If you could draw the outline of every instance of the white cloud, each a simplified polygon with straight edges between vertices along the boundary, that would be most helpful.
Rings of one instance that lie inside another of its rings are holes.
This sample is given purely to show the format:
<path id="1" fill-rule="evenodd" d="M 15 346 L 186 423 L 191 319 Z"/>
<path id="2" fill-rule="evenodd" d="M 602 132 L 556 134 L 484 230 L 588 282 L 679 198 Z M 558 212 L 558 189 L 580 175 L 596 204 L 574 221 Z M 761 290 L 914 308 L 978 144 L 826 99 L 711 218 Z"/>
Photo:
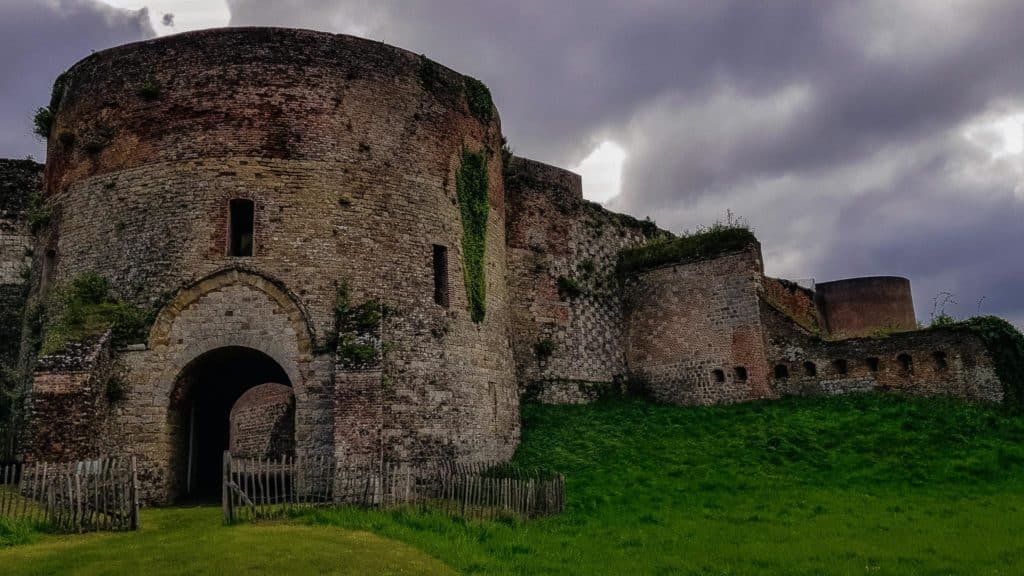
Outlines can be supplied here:
<path id="1" fill-rule="evenodd" d="M 230 19 L 230 13 L 226 0 L 100 0 L 113 7 L 132 10 L 147 8 L 151 22 L 152 27 L 157 34 L 164 35 L 192 30 L 227 26 Z M 164 14 L 173 14 L 173 27 L 163 24 Z"/>
<path id="2" fill-rule="evenodd" d="M 627 156 L 626 151 L 616 143 L 611 141 L 603 141 L 585 158 L 571 170 L 580 174 L 583 181 L 583 194 L 586 199 L 601 203 L 606 202 L 620 194 L 622 181 L 622 168 Z"/>

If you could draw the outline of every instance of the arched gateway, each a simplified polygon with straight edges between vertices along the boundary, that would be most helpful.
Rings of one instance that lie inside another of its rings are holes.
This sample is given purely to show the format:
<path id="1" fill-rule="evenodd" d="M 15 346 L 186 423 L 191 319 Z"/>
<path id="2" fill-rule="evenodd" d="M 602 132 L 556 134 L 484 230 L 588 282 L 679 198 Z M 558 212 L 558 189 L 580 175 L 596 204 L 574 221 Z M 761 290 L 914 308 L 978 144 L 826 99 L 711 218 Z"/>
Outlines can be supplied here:
<path id="1" fill-rule="evenodd" d="M 283 388 L 290 383 L 287 374 L 271 357 L 250 347 L 228 346 L 207 352 L 189 363 L 178 378 L 168 409 L 168 429 L 174 449 L 170 490 L 173 499 L 209 499 L 220 497 L 222 453 L 230 447 L 232 414 L 236 405 L 245 396 L 272 381 Z"/>

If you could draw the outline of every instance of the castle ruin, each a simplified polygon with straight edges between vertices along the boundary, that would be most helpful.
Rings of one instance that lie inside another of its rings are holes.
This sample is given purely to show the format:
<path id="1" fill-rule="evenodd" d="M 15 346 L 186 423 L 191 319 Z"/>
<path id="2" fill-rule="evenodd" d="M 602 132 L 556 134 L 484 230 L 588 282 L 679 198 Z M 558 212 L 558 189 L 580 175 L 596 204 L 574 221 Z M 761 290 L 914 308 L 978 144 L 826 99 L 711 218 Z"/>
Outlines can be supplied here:
<path id="1" fill-rule="evenodd" d="M 1005 392 L 983 343 L 972 333 L 956 330 L 917 330 L 908 280 L 888 277 L 846 280 L 807 287 L 764 276 L 759 243 L 753 238 L 656 259 L 643 252 L 675 240 L 667 231 L 584 200 L 578 174 L 508 154 L 488 89 L 480 83 L 406 50 L 354 37 L 288 29 L 234 28 L 176 35 L 93 53 L 57 79 L 50 105 L 46 167 L 27 161 L 0 161 L 0 355 L 14 399 L 7 408 L 20 459 L 69 460 L 118 453 L 137 454 L 145 501 L 162 504 L 219 490 L 221 452 L 229 447 L 259 456 L 286 453 L 332 456 L 343 466 L 444 460 L 507 460 L 519 443 L 519 401 L 580 402 L 639 389 L 663 403 L 710 404 L 805 394 L 885 389 L 1000 403 Z"/>

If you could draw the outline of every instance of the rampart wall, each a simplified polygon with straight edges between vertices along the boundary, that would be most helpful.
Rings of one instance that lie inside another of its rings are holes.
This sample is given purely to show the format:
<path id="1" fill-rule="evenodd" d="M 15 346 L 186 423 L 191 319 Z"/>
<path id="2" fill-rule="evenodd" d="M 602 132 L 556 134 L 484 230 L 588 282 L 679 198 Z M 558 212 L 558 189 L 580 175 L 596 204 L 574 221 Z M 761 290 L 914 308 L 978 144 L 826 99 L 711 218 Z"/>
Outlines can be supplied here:
<path id="1" fill-rule="evenodd" d="M 752 245 L 747 249 L 710 259 L 665 266 L 641 273 L 626 281 L 623 298 L 626 312 L 626 358 L 630 374 L 644 382 L 650 395 L 657 400 L 678 404 L 710 404 L 736 402 L 772 396 L 767 351 L 759 305 L 763 279 L 763 268 L 759 246 Z"/>
<path id="2" fill-rule="evenodd" d="M 660 231 L 652 224 L 604 210 L 600 205 L 583 200 L 580 177 L 574 173 L 530 160 L 514 157 L 507 169 L 506 180 L 509 278 L 511 299 L 512 340 L 520 391 L 544 402 L 571 403 L 591 400 L 610 389 L 620 386 L 626 374 L 623 346 L 623 320 L 619 284 L 615 270 L 619 250 L 642 244 Z"/>

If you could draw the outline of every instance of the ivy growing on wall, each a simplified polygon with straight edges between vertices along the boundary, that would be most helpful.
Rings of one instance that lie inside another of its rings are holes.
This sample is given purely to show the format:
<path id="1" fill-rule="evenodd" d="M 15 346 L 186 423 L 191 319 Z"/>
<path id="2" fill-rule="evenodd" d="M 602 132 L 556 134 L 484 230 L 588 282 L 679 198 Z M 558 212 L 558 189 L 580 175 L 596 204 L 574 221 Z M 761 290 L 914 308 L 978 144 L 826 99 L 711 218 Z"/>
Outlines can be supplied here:
<path id="1" fill-rule="evenodd" d="M 464 83 L 467 101 L 470 111 L 477 119 L 486 124 L 492 120 L 494 112 L 494 106 L 491 94 L 488 87 L 482 82 L 469 76 L 464 76 Z"/>
<path id="2" fill-rule="evenodd" d="M 108 280 L 94 272 L 89 272 L 76 277 L 68 285 L 56 290 L 52 305 L 47 308 L 53 313 L 46 318 L 41 353 L 45 355 L 61 351 L 70 344 L 83 341 L 89 337 L 98 336 L 110 329 L 114 345 L 122 345 L 143 339 L 156 316 L 153 311 L 146 311 L 118 300 L 110 293 Z"/>
<path id="3" fill-rule="evenodd" d="M 1004 387 L 1004 406 L 1015 412 L 1024 412 L 1024 335 L 1006 320 L 995 316 L 979 316 L 958 322 L 941 322 L 935 327 L 967 330 L 979 336 L 985 345 L 994 362 L 996 373 Z"/>
<path id="4" fill-rule="evenodd" d="M 463 150 L 459 169 L 456 176 L 456 186 L 463 230 L 462 246 L 463 250 L 463 265 L 468 304 L 472 320 L 477 323 L 483 322 L 485 314 L 486 287 L 484 262 L 489 211 L 489 188 L 485 154 Z"/>
<path id="5" fill-rule="evenodd" d="M 365 369 L 373 367 L 380 363 L 381 344 L 380 339 L 380 326 L 383 316 L 382 306 L 375 300 L 369 300 L 360 304 L 352 304 L 347 284 L 342 281 L 337 290 L 334 314 L 335 318 L 335 329 L 338 360 L 345 369 Z"/>
<path id="6" fill-rule="evenodd" d="M 66 72 L 59 75 L 55 81 L 51 93 L 51 98 L 48 106 L 41 107 L 37 109 L 33 117 L 34 133 L 44 139 L 48 139 L 52 131 L 55 117 L 64 94 L 65 89 L 67 82 L 67 74 Z"/>

